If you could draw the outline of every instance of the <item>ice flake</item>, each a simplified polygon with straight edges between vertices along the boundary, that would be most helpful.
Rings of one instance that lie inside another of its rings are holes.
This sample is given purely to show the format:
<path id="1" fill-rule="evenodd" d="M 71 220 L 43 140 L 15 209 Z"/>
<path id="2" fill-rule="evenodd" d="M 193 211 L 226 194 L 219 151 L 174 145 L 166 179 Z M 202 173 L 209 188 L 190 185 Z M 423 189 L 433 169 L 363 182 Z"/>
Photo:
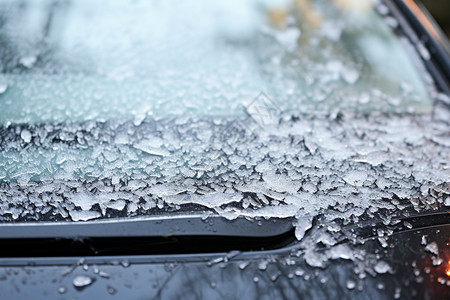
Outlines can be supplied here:
<path id="1" fill-rule="evenodd" d="M 341 70 L 341 75 L 345 82 L 351 85 L 356 83 L 359 78 L 359 73 L 355 70 L 345 68 Z"/>
<path id="2" fill-rule="evenodd" d="M 118 210 L 120 211 L 124 209 L 126 205 L 126 201 L 124 200 L 115 200 L 117 201 L 112 201 L 108 203 L 106 203 L 106 207 L 111 209 Z"/>
<path id="3" fill-rule="evenodd" d="M 378 166 L 384 163 L 388 160 L 388 158 L 387 154 L 379 152 L 375 152 L 362 156 L 361 156 L 354 158 L 354 161 L 359 162 L 364 162 L 369 164 L 373 166 Z"/>
<path id="4" fill-rule="evenodd" d="M 306 262 L 309 266 L 314 267 L 324 268 L 328 259 L 324 254 L 317 252 L 313 250 L 307 250 L 304 257 Z"/>
<path id="5" fill-rule="evenodd" d="M 356 287 L 356 283 L 352 280 L 347 280 L 346 285 L 347 288 L 351 290 L 355 288 Z"/>
<path id="6" fill-rule="evenodd" d="M 166 150 L 161 148 L 157 148 L 151 147 L 145 144 L 138 144 L 133 146 L 135 147 L 135 148 L 147 154 L 156 156 L 160 156 L 162 157 L 170 155 L 170 152 Z"/>
<path id="7" fill-rule="evenodd" d="M 391 271 L 391 267 L 390 266 L 387 262 L 381 260 L 379 261 L 378 261 L 374 267 L 374 269 L 377 273 L 381 274 L 386 273 Z"/>
<path id="8" fill-rule="evenodd" d="M 318 191 L 317 186 L 313 185 L 315 184 L 309 183 L 305 183 L 302 187 L 304 190 L 312 194 L 316 193 Z"/>
<path id="9" fill-rule="evenodd" d="M 238 202 L 243 198 L 242 194 L 238 193 L 231 194 L 217 193 L 213 193 L 202 196 L 193 194 L 194 195 L 178 195 L 163 197 L 164 201 L 168 203 L 180 205 L 185 204 L 193 203 L 202 205 L 206 207 L 213 208 L 217 208 L 225 204 L 228 204 L 234 202 Z"/>
<path id="10" fill-rule="evenodd" d="M 81 211 L 71 210 L 69 213 L 73 222 L 74 220 L 75 222 L 80 221 L 87 221 L 89 220 L 98 218 L 102 216 L 103 215 L 99 212 L 95 211 Z"/>
<path id="11" fill-rule="evenodd" d="M 25 129 L 23 130 L 22 130 L 20 135 L 22 139 L 25 143 L 27 143 L 31 142 L 32 136 L 32 135 L 29 130 Z"/>
<path id="12" fill-rule="evenodd" d="M 344 181 L 351 185 L 356 186 L 362 186 L 364 182 L 367 178 L 367 173 L 368 172 L 358 171 L 354 170 L 356 171 L 351 171 L 344 175 L 343 180 L 344 178 Z"/>
<path id="13" fill-rule="evenodd" d="M 446 206 L 450 206 L 450 197 L 447 197 L 444 202 L 445 207 Z"/>
<path id="14" fill-rule="evenodd" d="M 299 216 L 294 224 L 295 228 L 295 235 L 297 239 L 298 240 L 300 240 L 304 237 L 305 233 L 308 229 L 312 227 L 312 217 L 308 216 L 301 216 L 300 218 Z"/>
<path id="15" fill-rule="evenodd" d="M 0 95 L 1 95 L 6 92 L 7 88 L 8 88 L 8 84 L 3 80 L 0 77 Z"/>
<path id="16" fill-rule="evenodd" d="M 293 194 L 299 190 L 300 188 L 300 183 L 297 181 L 295 181 L 290 178 L 286 175 L 284 174 L 264 173 L 262 177 L 268 187 L 276 191 L 277 192 L 285 192 Z"/>
<path id="17" fill-rule="evenodd" d="M 298 39 L 300 36 L 300 31 L 299 29 L 295 27 L 290 27 L 292 28 L 286 28 L 285 30 L 281 31 L 277 31 L 275 34 L 276 39 L 284 46 L 286 50 L 291 52 L 295 50 L 297 47 Z"/>
<path id="18" fill-rule="evenodd" d="M 438 255 L 439 251 L 438 247 L 436 242 L 432 242 L 428 244 L 427 244 L 425 248 L 425 250 L 431 253 L 432 254 Z"/>
<path id="19" fill-rule="evenodd" d="M 425 235 L 423 235 L 421 239 L 421 245 L 427 245 L 427 236 Z"/>
<path id="20" fill-rule="evenodd" d="M 416 46 L 420 54 L 424 60 L 430 60 L 431 56 L 431 55 L 425 46 L 420 42 L 416 44 Z"/>
<path id="21" fill-rule="evenodd" d="M 72 282 L 75 288 L 79 290 L 81 290 L 87 287 L 93 283 L 94 283 L 95 280 L 96 279 L 89 276 L 83 275 L 79 275 L 75 276 Z"/>
<path id="22" fill-rule="evenodd" d="M 95 197 L 92 196 L 87 193 L 78 193 L 71 198 L 71 202 L 82 209 L 82 210 L 87 211 L 91 209 L 93 205 L 97 203 L 95 200 Z"/>
<path id="23" fill-rule="evenodd" d="M 19 63 L 23 66 L 27 68 L 32 68 L 36 62 L 37 59 L 36 56 L 26 56 L 21 58 L 20 57 Z"/>
<path id="24" fill-rule="evenodd" d="M 327 256 L 332 259 L 338 259 L 353 260 L 354 258 L 354 254 L 352 250 L 348 245 L 341 244 L 331 248 L 331 249 L 327 251 Z"/>
<path id="25" fill-rule="evenodd" d="M 149 190 L 149 192 L 159 197 L 171 196 L 180 194 L 185 192 L 189 190 L 192 191 L 194 190 L 191 188 L 180 185 L 168 183 L 162 183 L 164 184 L 159 184 L 152 186 Z"/>

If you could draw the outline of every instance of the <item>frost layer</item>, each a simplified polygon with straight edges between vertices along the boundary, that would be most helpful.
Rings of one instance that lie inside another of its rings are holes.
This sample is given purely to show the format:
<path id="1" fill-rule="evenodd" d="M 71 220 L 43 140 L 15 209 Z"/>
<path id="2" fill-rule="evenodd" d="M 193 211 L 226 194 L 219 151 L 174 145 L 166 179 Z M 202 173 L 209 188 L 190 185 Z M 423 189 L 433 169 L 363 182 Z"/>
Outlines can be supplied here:
<path id="1" fill-rule="evenodd" d="M 146 120 L 137 126 L 130 122 L 94 122 L 52 125 L 36 125 L 3 127 L 0 158 L 0 208 L 2 220 L 62 220 L 70 218 L 75 221 L 101 217 L 134 216 L 190 209 L 194 206 L 233 219 L 240 216 L 255 217 L 303 217 L 298 223 L 307 228 L 312 217 L 325 214 L 328 219 L 342 218 L 352 221 L 364 213 L 373 214 L 382 209 L 397 213 L 405 209 L 421 211 L 442 208 L 448 199 L 449 165 L 449 112 L 444 108 L 435 116 L 419 115 L 373 115 L 341 114 L 334 119 L 329 116 L 281 115 L 278 124 L 262 128 L 249 119 L 202 119 L 198 118 Z"/>

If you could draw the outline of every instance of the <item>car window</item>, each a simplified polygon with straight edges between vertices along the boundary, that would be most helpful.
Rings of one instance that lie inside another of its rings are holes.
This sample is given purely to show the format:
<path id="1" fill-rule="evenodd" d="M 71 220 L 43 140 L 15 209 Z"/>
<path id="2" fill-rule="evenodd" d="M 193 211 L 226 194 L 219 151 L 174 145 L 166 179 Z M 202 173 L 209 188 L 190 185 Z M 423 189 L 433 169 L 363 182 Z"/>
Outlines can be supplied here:
<path id="1" fill-rule="evenodd" d="M 331 108 L 353 109 L 358 111 L 415 112 L 429 111 L 430 102 L 424 84 L 402 45 L 402 39 L 397 38 L 385 22 L 366 1 L 347 8 L 340 8 L 328 1 L 315 1 L 316 6 L 303 8 L 295 1 L 289 6 L 286 1 L 233 1 L 224 3 L 207 1 L 130 2 L 92 1 L 2 1 L 2 45 L 3 49 L 2 70 L 2 84 L 7 87 L 0 105 L 2 123 L 24 123 L 28 124 L 94 121 L 102 121 L 114 119 L 139 121 L 145 117 L 158 118 L 170 116 L 236 116 L 245 114 L 244 106 L 263 91 L 284 111 L 327 111 Z"/>
<path id="2" fill-rule="evenodd" d="M 419 60 L 420 53 L 426 58 L 430 53 L 417 51 L 401 33 L 396 20 L 383 15 L 383 10 L 371 1 L 350 1 L 346 6 L 339 1 L 1 1 L 0 10 L 1 75 L 0 80 L 0 220 L 4 222 L 19 221 L 84 221 L 102 218 L 159 215 L 170 216 L 180 212 L 218 214 L 229 219 L 261 217 L 296 218 L 297 237 L 301 238 L 315 216 L 325 211 L 328 219 L 351 218 L 384 210 L 392 212 L 407 206 L 427 209 L 412 201 L 421 197 L 436 197 L 448 183 L 448 118 L 433 116 L 432 81 Z"/>

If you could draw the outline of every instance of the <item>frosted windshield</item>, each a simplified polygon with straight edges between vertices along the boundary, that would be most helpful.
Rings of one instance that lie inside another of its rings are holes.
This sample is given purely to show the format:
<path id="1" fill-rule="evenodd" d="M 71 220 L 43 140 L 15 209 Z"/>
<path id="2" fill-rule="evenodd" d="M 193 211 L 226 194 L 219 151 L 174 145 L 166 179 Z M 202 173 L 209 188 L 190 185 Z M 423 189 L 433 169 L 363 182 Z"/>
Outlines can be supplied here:
<path id="1" fill-rule="evenodd" d="M 413 112 L 429 111 L 431 103 L 423 82 L 399 39 L 371 6 L 364 1 L 343 9 L 328 1 L 314 1 L 314 7 L 306 8 L 284 1 L 203 1 L 186 1 L 22 1 L 1 1 L 1 12 L 3 19 L 0 44 L 2 48 L 1 83 L 4 87 L 0 103 L 0 123 L 32 123 L 120 119 L 124 120 L 179 115 L 204 116 L 245 115 L 244 106 L 263 91 L 284 111 L 326 111 L 337 108 L 360 111 Z M 313 13 L 321 14 L 312 19 Z"/>
<path id="2" fill-rule="evenodd" d="M 433 82 L 423 80 L 427 75 L 412 45 L 396 31 L 396 21 L 387 15 L 386 7 L 367 1 L 351 1 L 344 5 L 337 1 L 98 1 L 0 1 L 0 221 L 62 220 L 83 221 L 100 218 L 139 216 L 179 211 L 185 209 L 218 214 L 230 219 L 241 217 L 297 217 L 297 238 L 301 238 L 315 216 L 326 213 L 328 220 L 357 218 L 363 214 L 415 206 L 413 200 L 422 197 L 439 198 L 439 192 L 448 181 L 448 111 L 438 110 L 439 116 L 432 115 L 432 102 L 428 92 Z"/>

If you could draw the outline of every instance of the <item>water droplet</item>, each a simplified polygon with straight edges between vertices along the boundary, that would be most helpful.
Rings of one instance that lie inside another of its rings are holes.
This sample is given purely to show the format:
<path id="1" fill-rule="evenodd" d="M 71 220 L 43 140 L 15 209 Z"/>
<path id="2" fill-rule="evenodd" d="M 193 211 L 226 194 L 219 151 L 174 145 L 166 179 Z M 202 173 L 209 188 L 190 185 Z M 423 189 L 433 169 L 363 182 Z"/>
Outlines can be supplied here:
<path id="1" fill-rule="evenodd" d="M 66 293 L 67 289 L 65 286 L 60 286 L 58 289 L 58 293 L 62 294 Z"/>
<path id="2" fill-rule="evenodd" d="M 110 278 L 110 275 L 107 273 L 103 271 L 98 271 L 99 276 L 103 277 L 104 278 Z"/>
<path id="3" fill-rule="evenodd" d="M 348 69 L 344 69 L 341 71 L 341 75 L 345 82 L 351 85 L 357 82 L 359 78 L 359 73 L 355 70 Z"/>
<path id="4" fill-rule="evenodd" d="M 8 88 L 8 84 L 6 82 L 0 81 L 0 95 L 4 93 L 7 89 Z"/>
<path id="5" fill-rule="evenodd" d="M 73 282 L 74 287 L 80 290 L 85 288 L 93 283 L 95 280 L 94 278 L 84 275 L 79 275 L 74 278 L 72 284 Z"/>
<path id="6" fill-rule="evenodd" d="M 34 65 L 37 59 L 36 56 L 25 56 L 27 57 L 22 57 L 19 61 L 19 63 L 23 66 L 27 68 L 32 68 Z"/>
<path id="7" fill-rule="evenodd" d="M 32 136 L 30 132 L 26 129 L 25 129 L 21 131 L 21 138 L 22 138 L 24 142 L 28 143 L 31 142 Z"/>
<path id="8" fill-rule="evenodd" d="M 414 226 L 410 223 L 406 221 L 404 223 L 405 227 L 409 228 L 407 229 L 412 229 L 413 227 Z"/>
<path id="9" fill-rule="evenodd" d="M 208 262 L 207 265 L 210 266 L 217 264 L 223 261 L 224 259 L 223 257 L 219 257 L 214 259 L 213 259 Z"/>
<path id="10" fill-rule="evenodd" d="M 426 47 L 421 43 L 417 43 L 417 48 L 420 54 L 424 60 L 430 60 L 431 56 L 430 53 Z"/>
<path id="11" fill-rule="evenodd" d="M 376 272 L 381 274 L 386 273 L 391 270 L 389 264 L 384 261 L 378 261 L 374 268 L 374 269 Z"/>
<path id="12" fill-rule="evenodd" d="M 262 271 L 265 271 L 267 268 L 268 262 L 267 260 L 263 260 L 259 262 L 258 265 L 258 269 Z"/>
<path id="13" fill-rule="evenodd" d="M 107 288 L 108 293 L 112 295 L 116 294 L 117 291 L 116 290 L 114 287 L 108 285 Z"/>
<path id="14" fill-rule="evenodd" d="M 243 262 L 239 264 L 239 268 L 240 270 L 244 270 L 249 264 L 251 262 L 247 261 L 244 261 L 246 262 Z"/>
<path id="15" fill-rule="evenodd" d="M 348 280 L 346 284 L 346 287 L 351 290 L 352 288 L 353 290 L 356 286 L 356 285 L 355 281 L 351 280 Z"/>
<path id="16" fill-rule="evenodd" d="M 378 240 L 380 244 L 383 248 L 386 248 L 388 246 L 387 239 L 383 237 L 378 237 Z"/>
<path id="17" fill-rule="evenodd" d="M 423 235 L 421 239 L 421 245 L 426 245 L 427 243 L 427 236 L 425 235 Z"/>
<path id="18" fill-rule="evenodd" d="M 432 262 L 433 266 L 438 266 L 442 264 L 443 260 L 442 258 L 434 258 Z"/>
<path id="19" fill-rule="evenodd" d="M 281 272 L 279 271 L 277 272 L 270 277 L 271 281 L 275 282 L 279 277 L 281 274 Z"/>
<path id="20" fill-rule="evenodd" d="M 121 265 L 125 268 L 129 267 L 130 266 L 130 262 L 127 260 L 122 260 L 121 263 Z"/>
<path id="21" fill-rule="evenodd" d="M 436 242 L 432 242 L 428 244 L 425 248 L 425 250 L 433 254 L 438 255 L 439 250 L 437 245 Z"/>
<path id="22" fill-rule="evenodd" d="M 298 276 L 303 276 L 305 273 L 304 269 L 300 268 L 297 268 L 295 271 L 295 275 Z"/>

